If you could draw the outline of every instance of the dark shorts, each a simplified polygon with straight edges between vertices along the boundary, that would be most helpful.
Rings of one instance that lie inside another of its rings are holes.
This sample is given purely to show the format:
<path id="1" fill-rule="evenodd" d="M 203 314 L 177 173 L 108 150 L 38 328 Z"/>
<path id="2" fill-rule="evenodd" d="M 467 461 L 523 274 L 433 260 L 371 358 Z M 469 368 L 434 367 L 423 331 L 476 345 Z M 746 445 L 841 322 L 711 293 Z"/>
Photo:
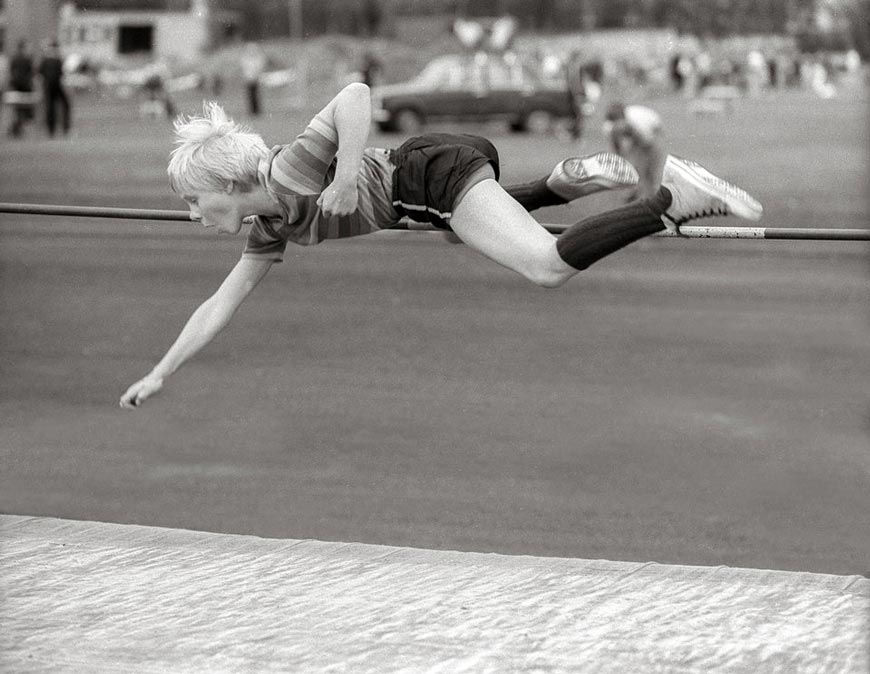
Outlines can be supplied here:
<path id="1" fill-rule="evenodd" d="M 499 158 L 496 148 L 487 140 L 478 136 L 463 134 L 429 133 L 409 139 L 393 152 L 391 158 L 396 167 L 393 177 L 392 192 L 393 204 L 399 214 L 418 222 L 429 223 L 439 228 L 450 229 L 449 222 L 458 199 L 468 186 L 468 180 L 489 164 L 492 168 L 497 180 L 499 176 Z"/>

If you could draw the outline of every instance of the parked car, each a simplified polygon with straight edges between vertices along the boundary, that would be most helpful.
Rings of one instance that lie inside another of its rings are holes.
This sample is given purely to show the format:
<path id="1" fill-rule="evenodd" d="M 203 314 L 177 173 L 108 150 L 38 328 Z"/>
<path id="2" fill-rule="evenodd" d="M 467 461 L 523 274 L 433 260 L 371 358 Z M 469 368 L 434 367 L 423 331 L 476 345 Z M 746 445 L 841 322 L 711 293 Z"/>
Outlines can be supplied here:
<path id="1" fill-rule="evenodd" d="M 380 86 L 373 88 L 373 121 L 384 132 L 418 133 L 429 121 L 481 121 L 503 120 L 515 131 L 544 132 L 557 120 L 574 118 L 571 95 L 564 79 L 545 79 L 526 63 L 497 56 L 478 54 L 444 56 L 431 61 L 417 77 L 407 82 Z"/>

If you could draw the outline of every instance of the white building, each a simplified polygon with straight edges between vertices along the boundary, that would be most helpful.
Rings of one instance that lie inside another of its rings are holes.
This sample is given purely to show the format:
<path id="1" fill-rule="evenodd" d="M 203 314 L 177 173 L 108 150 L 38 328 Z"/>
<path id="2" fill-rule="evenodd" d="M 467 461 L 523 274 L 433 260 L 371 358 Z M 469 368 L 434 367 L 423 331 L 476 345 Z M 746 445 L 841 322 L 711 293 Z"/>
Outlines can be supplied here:
<path id="1" fill-rule="evenodd" d="M 184 61 L 192 60 L 219 42 L 236 20 L 232 12 L 215 10 L 204 0 L 190 0 L 187 10 L 136 10 L 136 2 L 129 2 L 130 9 L 120 10 L 80 10 L 71 2 L 65 4 L 60 11 L 58 34 L 64 53 L 76 53 L 93 62 L 108 62 L 137 57 L 168 59 Z"/>
<path id="2" fill-rule="evenodd" d="M 10 53 L 19 39 L 27 39 L 36 50 L 49 41 L 57 38 L 64 54 L 77 54 L 93 63 L 109 63 L 130 60 L 150 60 L 163 59 L 191 61 L 237 30 L 239 18 L 237 12 L 221 9 L 219 0 L 176 0 L 165 2 L 128 0 L 122 3 L 96 3 L 55 0 L 0 0 L 0 37 L 5 37 L 5 52 Z"/>

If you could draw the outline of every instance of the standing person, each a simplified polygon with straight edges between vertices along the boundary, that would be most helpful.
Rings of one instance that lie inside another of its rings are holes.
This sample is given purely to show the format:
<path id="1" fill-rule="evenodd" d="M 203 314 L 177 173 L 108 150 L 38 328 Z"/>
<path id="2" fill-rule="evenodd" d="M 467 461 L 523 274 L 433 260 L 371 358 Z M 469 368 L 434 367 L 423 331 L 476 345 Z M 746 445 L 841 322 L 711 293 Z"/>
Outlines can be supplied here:
<path id="1" fill-rule="evenodd" d="M 61 125 L 65 135 L 69 133 L 71 126 L 71 108 L 69 98 L 63 85 L 63 62 L 57 41 L 51 41 L 47 55 L 42 58 L 38 68 L 42 80 L 43 92 L 43 100 L 45 107 L 45 121 L 49 136 L 54 136 L 57 120 L 57 108 L 60 108 Z"/>
<path id="2" fill-rule="evenodd" d="M 141 113 L 145 116 L 164 116 L 168 119 L 174 119 L 176 112 L 176 108 L 168 87 L 171 76 L 171 72 L 166 62 L 162 60 L 157 60 L 149 66 L 142 88 L 145 94 L 145 100 L 140 108 Z"/>
<path id="3" fill-rule="evenodd" d="M 292 143 L 267 149 L 261 137 L 234 124 L 216 103 L 206 104 L 203 115 L 176 121 L 176 143 L 168 167 L 171 188 L 188 203 L 192 219 L 225 234 L 239 234 L 246 218 L 253 218 L 243 255 L 214 294 L 196 309 L 169 350 L 148 375 L 131 385 L 119 400 L 123 408 L 134 408 L 162 389 L 165 379 L 205 346 L 227 325 L 238 308 L 276 262 L 282 261 L 288 242 L 304 245 L 365 234 L 394 226 L 403 216 L 451 231 L 473 250 L 542 287 L 556 288 L 600 259 L 645 236 L 709 214 L 732 214 L 752 219 L 761 218 L 761 205 L 745 192 L 690 162 L 669 156 L 660 189 L 653 196 L 580 221 L 556 238 L 530 216 L 528 210 L 569 201 L 594 191 L 631 184 L 637 175 L 623 159 L 607 153 L 560 162 L 547 178 L 507 189 L 498 185 L 499 156 L 491 142 L 478 136 L 436 133 L 411 138 L 394 151 L 366 147 L 371 121 L 371 100 L 368 86 L 353 82 L 326 105 Z"/>
<path id="4" fill-rule="evenodd" d="M 609 140 L 612 151 L 630 162 L 639 173 L 639 182 L 631 197 L 641 199 L 653 196 L 658 190 L 666 157 L 662 144 L 662 120 L 658 113 L 648 107 L 639 105 L 625 105 L 619 101 L 610 105 L 605 116 L 604 131 Z"/>
<path id="5" fill-rule="evenodd" d="M 267 57 L 259 45 L 253 42 L 248 42 L 243 49 L 241 56 L 241 68 L 246 90 L 248 109 L 249 115 L 258 116 L 261 112 L 260 89 L 260 78 L 265 70 L 267 63 Z"/>
<path id="6" fill-rule="evenodd" d="M 671 82 L 676 92 L 680 92 L 683 86 L 684 80 L 683 70 L 681 66 L 682 55 L 678 53 L 671 57 L 669 64 L 669 73 Z"/>
<path id="7" fill-rule="evenodd" d="M 572 114 L 572 118 L 570 126 L 570 137 L 576 141 L 580 140 L 583 134 L 587 101 L 585 64 L 581 62 L 579 52 L 573 52 L 569 57 L 565 65 L 566 79 Z"/>
<path id="8" fill-rule="evenodd" d="M 694 98 L 697 92 L 697 75 L 693 57 L 682 55 L 677 64 L 680 76 L 680 90 L 685 98 Z"/>
<path id="9" fill-rule="evenodd" d="M 34 116 L 33 105 L 33 93 L 34 65 L 33 58 L 29 52 L 26 40 L 20 40 L 9 65 L 9 90 L 13 97 L 13 118 L 8 132 L 11 137 L 20 137 L 26 125 Z"/>

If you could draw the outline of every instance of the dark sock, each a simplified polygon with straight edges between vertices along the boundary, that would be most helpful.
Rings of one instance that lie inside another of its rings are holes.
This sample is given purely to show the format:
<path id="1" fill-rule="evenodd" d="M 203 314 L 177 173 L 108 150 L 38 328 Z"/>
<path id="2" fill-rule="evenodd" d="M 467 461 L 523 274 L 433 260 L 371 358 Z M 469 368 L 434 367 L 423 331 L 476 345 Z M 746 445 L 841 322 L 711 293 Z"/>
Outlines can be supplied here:
<path id="1" fill-rule="evenodd" d="M 569 265 L 579 270 L 585 269 L 595 262 L 639 239 L 665 229 L 661 216 L 670 205 L 672 197 L 666 187 L 660 187 L 656 195 L 583 220 L 570 227 L 559 238 L 556 243 L 559 255 Z"/>
<path id="2" fill-rule="evenodd" d="M 550 206 L 563 205 L 569 201 L 551 191 L 547 186 L 547 177 L 537 181 L 520 185 L 505 186 L 505 190 L 528 211 L 532 211 L 536 209 Z"/>

